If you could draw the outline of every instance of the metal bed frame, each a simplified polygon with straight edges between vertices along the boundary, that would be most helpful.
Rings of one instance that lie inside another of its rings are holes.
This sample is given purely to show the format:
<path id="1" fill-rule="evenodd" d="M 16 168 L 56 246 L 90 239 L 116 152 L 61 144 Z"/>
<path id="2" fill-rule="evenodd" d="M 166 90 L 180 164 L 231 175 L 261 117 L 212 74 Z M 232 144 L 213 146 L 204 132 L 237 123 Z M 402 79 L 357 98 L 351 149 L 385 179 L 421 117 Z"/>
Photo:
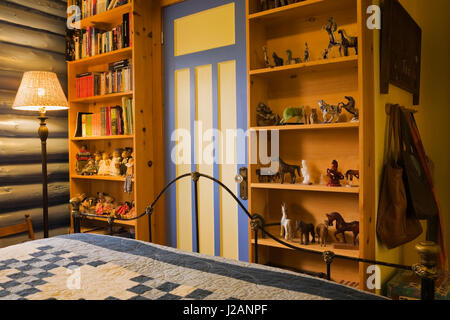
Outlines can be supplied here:
<path id="1" fill-rule="evenodd" d="M 341 255 L 336 254 L 332 251 L 319 252 L 312 250 L 295 246 L 277 238 L 266 230 L 266 227 L 280 224 L 265 224 L 264 218 L 258 214 L 251 214 L 234 193 L 225 185 L 220 181 L 210 176 L 197 172 L 192 172 L 180 176 L 174 179 L 167 184 L 154 200 L 151 205 L 147 207 L 145 212 L 134 218 L 126 219 L 84 213 L 80 212 L 80 207 L 81 203 L 79 199 L 75 198 L 71 200 L 72 210 L 73 227 L 75 233 L 81 233 L 81 219 L 90 217 L 101 218 L 108 222 L 112 235 L 112 227 L 116 221 L 132 221 L 148 216 L 149 222 L 149 232 L 150 242 L 152 241 L 151 226 L 151 218 L 157 203 L 173 184 L 182 179 L 190 177 L 194 183 L 195 209 L 195 226 L 196 252 L 199 253 L 199 230 L 198 207 L 198 182 L 201 177 L 212 181 L 227 191 L 231 196 L 243 210 L 250 220 L 250 225 L 254 235 L 254 263 L 258 264 L 258 240 L 260 232 L 263 237 L 266 236 L 288 248 L 317 255 L 322 255 L 327 270 L 326 279 L 331 281 L 331 267 L 334 260 L 339 259 L 348 260 L 360 263 L 389 267 L 397 269 L 408 270 L 415 272 L 421 279 L 421 300 L 435 300 L 435 283 L 438 276 L 437 267 L 437 256 L 439 252 L 439 248 L 434 242 L 423 242 L 416 245 L 416 248 L 420 256 L 420 263 L 410 266 L 403 265 Z"/>

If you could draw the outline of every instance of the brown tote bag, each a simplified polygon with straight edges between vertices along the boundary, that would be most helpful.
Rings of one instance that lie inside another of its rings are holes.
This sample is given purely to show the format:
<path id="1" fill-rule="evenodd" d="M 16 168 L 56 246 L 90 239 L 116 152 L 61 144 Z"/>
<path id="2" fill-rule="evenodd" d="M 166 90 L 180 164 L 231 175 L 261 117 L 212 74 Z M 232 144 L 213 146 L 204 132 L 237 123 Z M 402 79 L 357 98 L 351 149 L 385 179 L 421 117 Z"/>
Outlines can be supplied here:
<path id="1" fill-rule="evenodd" d="M 378 210 L 377 225 L 377 234 L 380 241 L 390 249 L 394 248 L 409 242 L 417 238 L 423 231 L 421 224 L 414 215 L 408 215 L 408 203 L 403 176 L 404 171 L 399 161 L 400 147 L 400 110 L 398 106 L 391 107 L 391 113 L 389 121 L 389 131 L 386 151 L 385 154 L 385 162 Z"/>

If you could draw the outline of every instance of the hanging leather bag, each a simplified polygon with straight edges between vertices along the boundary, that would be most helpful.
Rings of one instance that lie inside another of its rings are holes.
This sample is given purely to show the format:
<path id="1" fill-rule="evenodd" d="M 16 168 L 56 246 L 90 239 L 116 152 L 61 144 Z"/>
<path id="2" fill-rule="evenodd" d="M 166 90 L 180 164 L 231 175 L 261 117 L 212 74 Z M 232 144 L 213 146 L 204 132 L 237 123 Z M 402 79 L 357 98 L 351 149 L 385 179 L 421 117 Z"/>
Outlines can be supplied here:
<path id="1" fill-rule="evenodd" d="M 410 124 L 404 111 L 400 110 L 399 114 L 400 118 L 401 136 L 400 156 L 404 165 L 405 175 L 405 185 L 407 194 L 408 206 L 408 211 L 410 211 L 419 219 L 429 219 L 437 217 L 439 214 L 439 209 L 433 192 L 433 188 L 429 180 L 426 172 L 423 166 L 420 155 L 417 149 L 412 136 Z"/>
<path id="2" fill-rule="evenodd" d="M 390 249 L 394 248 L 409 242 L 417 238 L 423 231 L 421 224 L 414 215 L 408 214 L 408 203 L 404 180 L 404 171 L 400 161 L 400 130 L 399 113 L 400 111 L 398 106 L 392 106 L 390 114 L 388 139 L 385 152 L 385 162 L 381 189 L 377 220 L 377 235 L 380 241 Z"/>

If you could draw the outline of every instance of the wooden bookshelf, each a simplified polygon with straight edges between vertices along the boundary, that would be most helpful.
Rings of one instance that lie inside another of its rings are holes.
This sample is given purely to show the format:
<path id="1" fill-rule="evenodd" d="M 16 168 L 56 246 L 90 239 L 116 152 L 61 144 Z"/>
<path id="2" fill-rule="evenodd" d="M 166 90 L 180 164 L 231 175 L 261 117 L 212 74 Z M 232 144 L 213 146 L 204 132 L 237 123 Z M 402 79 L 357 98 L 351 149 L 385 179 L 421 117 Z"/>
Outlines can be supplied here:
<path id="1" fill-rule="evenodd" d="M 291 244 L 318 252 L 330 250 L 339 255 L 375 259 L 375 218 L 374 141 L 373 58 L 371 32 L 366 27 L 366 10 L 370 0 L 308 0 L 265 11 L 259 11 L 260 0 L 247 0 L 248 126 L 257 139 L 249 139 L 249 155 L 258 142 L 262 133 L 279 130 L 280 157 L 289 164 L 301 165 L 301 160 L 307 160 L 314 185 L 303 185 L 300 178 L 295 184 L 285 183 L 259 183 L 256 170 L 265 166 L 258 164 L 249 164 L 249 212 L 262 214 L 266 222 L 279 222 L 281 218 L 281 202 L 288 204 L 288 218 L 315 224 L 324 223 L 327 213 L 339 211 L 347 222 L 360 221 L 359 248 L 355 250 L 335 249 L 332 244 L 341 241 L 334 237 L 334 226 L 329 229 L 329 243 L 325 249 L 317 245 L 301 246 L 296 238 Z M 308 115 L 314 107 L 322 119 L 318 101 L 323 100 L 330 104 L 345 102 L 345 95 L 354 97 L 360 113 L 360 122 L 350 122 L 352 116 L 344 111 L 339 123 L 258 127 L 256 117 L 258 105 L 262 102 L 269 106 L 273 112 L 281 116 L 287 106 L 305 106 Z M 284 247 L 273 240 L 260 238 L 258 242 L 260 263 L 317 272 L 326 272 L 326 267 L 321 256 L 300 252 Z M 336 47 L 324 61 L 322 51 L 328 47 L 329 39 L 327 33 L 322 28 L 331 16 L 348 34 L 358 36 L 359 45 L 358 56 L 351 48 L 349 57 L 341 57 Z M 338 282 L 359 284 L 361 289 L 367 289 L 363 285 L 367 276 L 364 264 L 337 259 L 332 265 L 332 279 Z M 340 171 L 344 173 L 348 170 L 360 170 L 360 179 L 355 187 L 330 187 L 320 184 L 320 175 L 328 182 L 326 172 L 333 160 L 338 160 Z M 273 51 L 286 62 L 286 50 L 292 50 L 294 58 L 299 57 L 303 60 L 305 47 L 307 41 L 310 51 L 310 61 L 270 68 L 266 67 L 262 48 L 266 45 L 271 64 Z M 250 254 L 254 254 L 254 242 L 253 233 L 250 228 Z M 280 227 L 271 228 L 272 234 L 279 235 Z M 347 232 L 346 238 L 349 243 L 353 236 Z"/>
<path id="2" fill-rule="evenodd" d="M 131 0 L 128 4 L 82 20 L 79 25 L 83 28 L 91 26 L 107 30 L 121 24 L 123 14 L 128 13 L 132 15 L 131 26 L 132 47 L 122 49 L 74 61 L 68 62 L 68 80 L 70 108 L 69 117 L 70 191 L 71 197 L 84 193 L 90 196 L 96 196 L 97 192 L 104 192 L 114 197 L 117 203 L 128 201 L 135 201 L 137 214 L 143 213 L 156 196 L 155 192 L 161 190 L 164 185 L 164 173 L 162 87 L 161 9 L 158 1 Z M 123 192 L 124 177 L 100 176 L 81 176 L 76 173 L 76 154 L 82 145 L 87 145 L 91 153 L 98 151 L 112 152 L 117 148 L 133 147 L 135 157 L 135 175 L 132 194 L 128 194 Z M 120 105 L 123 97 L 132 97 L 134 108 L 134 132 L 130 135 L 81 137 L 75 137 L 78 112 L 98 113 L 102 107 Z M 83 98 L 76 98 L 76 75 L 88 72 L 103 72 L 108 70 L 108 64 L 129 58 L 133 69 L 133 91 Z M 161 205 L 152 217 L 152 241 L 161 244 L 165 244 L 165 224 L 164 209 Z M 137 240 L 149 241 L 149 233 L 148 216 L 134 222 L 121 222 L 119 224 L 134 228 Z M 89 219 L 91 224 L 97 221 L 100 225 L 104 219 Z"/>

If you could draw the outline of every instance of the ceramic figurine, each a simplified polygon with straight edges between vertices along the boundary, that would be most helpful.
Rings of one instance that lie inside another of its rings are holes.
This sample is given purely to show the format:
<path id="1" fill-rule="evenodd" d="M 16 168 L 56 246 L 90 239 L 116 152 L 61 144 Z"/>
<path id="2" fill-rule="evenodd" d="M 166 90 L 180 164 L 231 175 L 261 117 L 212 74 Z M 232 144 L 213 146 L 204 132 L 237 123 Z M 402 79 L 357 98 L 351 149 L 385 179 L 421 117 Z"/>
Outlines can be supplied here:
<path id="1" fill-rule="evenodd" d="M 289 65 L 294 64 L 301 63 L 301 59 L 299 58 L 293 58 L 293 55 L 291 50 L 287 50 L 286 52 L 288 56 L 288 58 L 286 64 Z"/>
<path id="2" fill-rule="evenodd" d="M 86 145 L 82 145 L 76 155 L 76 170 L 78 174 L 82 174 L 81 173 L 83 169 L 88 163 L 91 158 L 91 154 L 88 150 L 88 149 Z"/>
<path id="3" fill-rule="evenodd" d="M 302 221 L 297 221 L 296 224 L 296 228 L 300 233 L 300 244 L 305 245 L 309 245 L 310 239 L 310 234 L 312 239 L 311 241 L 314 245 L 315 241 L 315 234 L 314 225 L 311 223 L 305 223 Z"/>
<path id="4" fill-rule="evenodd" d="M 343 238 L 343 242 L 346 243 L 345 234 L 345 232 L 352 232 L 353 234 L 353 243 L 356 247 L 356 240 L 359 233 L 359 223 L 358 221 L 354 221 L 349 223 L 345 222 L 343 218 L 339 213 L 335 212 L 332 213 L 327 215 L 328 220 L 328 224 L 329 226 L 333 226 L 333 222 L 336 221 L 336 229 L 335 236 L 337 240 L 337 234 L 342 234 Z"/>
<path id="5" fill-rule="evenodd" d="M 327 169 L 327 176 L 328 176 L 330 180 L 329 181 L 328 186 L 333 187 L 340 187 L 341 185 L 340 180 L 342 180 L 345 178 L 344 177 L 340 171 L 338 171 L 338 162 L 335 160 L 333 160 L 331 169 Z"/>
<path id="6" fill-rule="evenodd" d="M 303 180 L 302 184 L 307 185 L 311 185 L 312 183 L 310 181 L 310 175 L 308 167 L 307 162 L 306 160 L 302 160 L 302 167 L 301 172 L 304 179 Z"/>
<path id="7" fill-rule="evenodd" d="M 282 208 L 282 212 L 281 227 L 280 236 L 285 238 L 285 240 L 292 240 L 294 236 L 295 231 L 293 227 L 293 221 L 287 217 L 287 207 L 285 203 L 283 202 L 281 206 Z"/>
<path id="8" fill-rule="evenodd" d="M 322 29 L 326 30 L 327 33 L 329 37 L 329 43 L 328 47 L 325 52 L 326 52 L 324 59 L 327 59 L 328 55 L 328 54 L 334 47 L 339 46 L 339 48 L 341 44 L 336 40 L 335 32 L 337 31 L 337 24 L 331 16 L 328 21 L 328 24 L 323 26 Z"/>
<path id="9" fill-rule="evenodd" d="M 96 152 L 94 155 L 94 159 L 97 173 L 97 175 L 100 167 L 100 162 L 102 159 L 102 153 L 100 152 Z"/>
<path id="10" fill-rule="evenodd" d="M 268 170 L 267 174 L 263 175 L 262 174 L 261 169 L 257 169 L 256 172 L 256 174 L 258 178 L 258 182 L 261 183 L 265 183 L 263 182 L 269 183 L 276 182 L 276 180 L 280 178 L 280 173 L 278 172 L 275 173 L 270 170 Z"/>
<path id="11" fill-rule="evenodd" d="M 296 180 L 296 172 L 298 173 L 299 177 L 301 177 L 300 168 L 300 166 L 294 165 L 290 165 L 286 163 L 280 158 L 279 160 L 280 172 L 279 170 L 280 174 L 281 184 L 284 184 L 284 180 L 285 174 L 289 173 L 291 178 L 291 184 L 295 184 Z"/>
<path id="12" fill-rule="evenodd" d="M 326 247 L 326 244 L 328 236 L 328 227 L 329 223 L 328 220 L 325 220 L 324 223 L 322 223 L 316 226 L 316 231 L 318 238 L 318 242 L 320 245 L 321 246 Z"/>
<path id="13" fill-rule="evenodd" d="M 341 44 L 339 50 L 342 56 L 341 50 L 343 49 L 344 53 L 344 56 L 349 56 L 349 48 L 354 48 L 356 56 L 358 53 L 358 38 L 353 36 L 348 36 L 345 31 L 346 30 L 341 29 L 337 31 L 341 36 Z"/>
<path id="14" fill-rule="evenodd" d="M 127 168 L 126 173 L 126 178 L 124 186 L 124 192 L 127 193 L 131 193 L 132 191 L 132 187 L 134 175 L 134 159 L 132 154 L 132 157 L 129 159 L 127 164 L 126 165 Z"/>
<path id="15" fill-rule="evenodd" d="M 312 124 L 318 124 L 319 122 L 319 120 L 317 110 L 316 108 L 312 108 L 311 110 L 311 114 L 309 118 L 309 123 Z"/>
<path id="16" fill-rule="evenodd" d="M 356 177 L 359 181 L 360 176 L 359 174 L 359 170 L 348 170 L 345 175 L 345 177 L 348 182 L 347 187 L 351 187 L 353 184 L 354 177 L 355 179 Z"/>
<path id="17" fill-rule="evenodd" d="M 271 68 L 272 67 L 270 62 L 267 50 L 267 47 L 265 46 L 263 46 L 263 50 L 264 56 L 265 65 L 267 68 Z"/>
<path id="18" fill-rule="evenodd" d="M 287 124 L 288 121 L 293 118 L 296 117 L 297 123 L 299 124 L 303 124 L 304 107 L 302 106 L 298 108 L 290 107 L 286 108 L 283 113 L 283 117 L 280 122 L 280 124 L 284 125 Z"/>
<path id="19" fill-rule="evenodd" d="M 274 51 L 273 55 L 273 59 L 274 59 L 275 66 L 283 66 L 284 62 L 284 60 L 282 58 L 278 57 L 276 53 Z"/>
<path id="20" fill-rule="evenodd" d="M 122 158 L 120 166 L 120 175 L 125 177 L 127 168 L 126 165 L 131 157 L 131 154 L 133 150 L 132 148 L 126 148 L 122 150 L 121 158 Z"/>
<path id="21" fill-rule="evenodd" d="M 309 47 L 307 42 L 305 42 L 305 47 L 304 58 L 304 62 L 309 62 L 310 60 L 310 56 Z"/>
<path id="22" fill-rule="evenodd" d="M 275 126 L 279 125 L 281 120 L 279 116 L 273 113 L 271 109 L 266 105 L 264 103 L 260 103 L 257 108 L 257 116 L 256 114 L 257 120 L 257 125 L 260 126 Z"/>
<path id="23" fill-rule="evenodd" d="M 95 161 L 94 159 L 90 159 L 86 165 L 83 169 L 81 173 L 81 175 L 86 176 L 92 176 L 97 174 L 97 166 L 95 165 Z"/>
<path id="24" fill-rule="evenodd" d="M 122 151 L 121 149 L 117 149 L 115 150 L 114 150 L 112 159 L 110 163 L 110 173 L 108 173 L 112 176 L 121 176 L 120 167 L 122 160 L 121 155 Z"/>
<path id="25" fill-rule="evenodd" d="M 342 102 L 338 104 L 339 107 L 344 109 L 348 112 L 353 115 L 353 120 L 352 118 L 351 122 L 359 122 L 359 111 L 355 106 L 355 101 L 353 97 L 349 96 L 345 96 L 345 99 L 349 102 L 346 104 Z"/>
<path id="26" fill-rule="evenodd" d="M 327 104 L 324 100 L 320 100 L 319 103 L 320 110 L 322 111 L 323 115 L 324 123 L 335 123 L 339 122 L 339 119 L 342 112 L 342 107 L 339 105 L 336 106 Z M 328 116 L 330 116 L 329 120 Z"/>
<path id="27" fill-rule="evenodd" d="M 104 152 L 102 155 L 102 159 L 99 163 L 98 175 L 102 176 L 106 176 L 110 175 L 110 170 L 111 162 L 110 157 L 108 153 Z"/>

